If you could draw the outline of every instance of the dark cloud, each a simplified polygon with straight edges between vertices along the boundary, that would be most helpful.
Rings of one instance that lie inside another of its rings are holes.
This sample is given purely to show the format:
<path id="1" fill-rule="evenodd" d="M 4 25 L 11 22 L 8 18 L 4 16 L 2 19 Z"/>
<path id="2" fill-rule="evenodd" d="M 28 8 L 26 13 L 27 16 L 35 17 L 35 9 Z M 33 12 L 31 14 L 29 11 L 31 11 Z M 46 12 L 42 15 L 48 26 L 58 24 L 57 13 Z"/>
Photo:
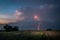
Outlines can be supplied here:
<path id="1" fill-rule="evenodd" d="M 60 20 L 59 16 L 60 17 L 59 15 L 60 11 L 59 12 L 60 8 L 59 10 L 60 7 L 56 7 L 52 6 L 55 7 L 51 9 L 49 6 L 46 8 L 41 10 L 40 8 L 27 7 L 26 7 L 19 9 L 18 10 L 24 13 L 24 16 L 28 18 L 27 19 L 23 21 L 22 21 L 19 23 L 18 21 L 16 25 L 20 25 L 18 26 L 22 29 L 29 30 L 27 29 L 32 29 L 36 30 L 36 28 L 39 22 L 38 21 L 34 21 L 32 18 L 32 17 L 34 14 L 38 14 L 40 18 L 44 19 L 41 21 L 40 20 L 41 26 L 40 24 L 41 30 L 43 29 L 44 30 L 48 28 L 54 29 L 58 29 L 59 31 L 60 27 L 59 29 L 60 24 L 59 26 L 60 22 L 59 18 Z"/>
<path id="2" fill-rule="evenodd" d="M 3 2 L 3 4 L 9 5 L 15 7 L 15 6 L 18 7 L 18 9 L 16 8 L 16 10 L 18 10 L 19 12 L 22 12 L 24 17 L 26 18 L 23 21 L 18 21 L 19 22 L 13 23 L 13 24 L 11 23 L 12 25 L 17 25 L 23 29 L 36 29 L 36 28 L 39 22 L 33 20 L 33 17 L 34 15 L 38 15 L 41 20 L 40 20 L 40 23 L 41 23 L 41 29 L 52 28 L 52 29 L 60 29 L 60 0 L 6 0 Z M 1 1 L 0 1 L 1 2 Z M 14 5 L 14 6 L 13 6 Z M 20 5 L 20 6 L 19 5 Z M 19 6 L 19 7 L 18 6 Z M 42 20 L 42 21 L 41 21 Z"/>

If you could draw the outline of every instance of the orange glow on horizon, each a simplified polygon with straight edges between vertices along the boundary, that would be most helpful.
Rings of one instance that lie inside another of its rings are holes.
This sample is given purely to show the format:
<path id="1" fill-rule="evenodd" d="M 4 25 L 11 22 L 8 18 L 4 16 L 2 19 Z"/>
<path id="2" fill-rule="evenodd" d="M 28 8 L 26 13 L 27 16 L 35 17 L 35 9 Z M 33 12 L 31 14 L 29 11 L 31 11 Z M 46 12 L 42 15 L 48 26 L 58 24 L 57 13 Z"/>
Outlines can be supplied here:
<path id="1" fill-rule="evenodd" d="M 0 24 L 6 24 L 10 22 L 7 20 L 1 20 L 0 18 Z"/>
<path id="2" fill-rule="evenodd" d="M 11 20 L 3 19 L 5 20 L 1 19 L 0 20 L 0 24 L 7 24 L 12 22 L 16 22 L 16 20 Z"/>

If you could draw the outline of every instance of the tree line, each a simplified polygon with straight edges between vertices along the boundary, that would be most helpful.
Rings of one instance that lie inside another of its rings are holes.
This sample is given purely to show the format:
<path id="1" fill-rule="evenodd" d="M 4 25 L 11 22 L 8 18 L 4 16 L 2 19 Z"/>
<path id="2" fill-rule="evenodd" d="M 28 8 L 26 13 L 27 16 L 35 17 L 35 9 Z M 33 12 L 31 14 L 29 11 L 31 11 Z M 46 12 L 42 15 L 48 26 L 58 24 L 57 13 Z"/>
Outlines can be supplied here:
<path id="1" fill-rule="evenodd" d="M 5 31 L 18 31 L 18 26 L 14 26 L 14 27 L 7 24 L 5 25 L 4 26 Z"/>
<path id="2" fill-rule="evenodd" d="M 18 29 L 19 31 L 18 26 L 14 26 L 14 27 L 7 24 L 5 25 L 4 26 L 5 31 L 9 32 L 12 31 L 18 31 Z M 53 29 L 46 29 L 47 31 L 51 31 Z"/>

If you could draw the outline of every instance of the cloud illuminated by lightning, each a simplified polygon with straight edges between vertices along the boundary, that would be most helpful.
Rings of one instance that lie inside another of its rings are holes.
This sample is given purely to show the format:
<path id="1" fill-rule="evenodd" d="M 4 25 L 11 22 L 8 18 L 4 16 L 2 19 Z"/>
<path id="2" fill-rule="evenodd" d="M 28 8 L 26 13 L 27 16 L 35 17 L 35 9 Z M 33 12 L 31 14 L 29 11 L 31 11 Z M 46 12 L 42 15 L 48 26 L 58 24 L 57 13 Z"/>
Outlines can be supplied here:
<path id="1" fill-rule="evenodd" d="M 14 15 L 16 18 L 16 20 L 20 20 L 20 21 L 24 19 L 23 15 L 22 17 L 23 13 L 17 10 L 16 11 Z"/>
<path id="2" fill-rule="evenodd" d="M 36 15 L 34 15 L 34 20 L 40 21 L 40 18 Z"/>

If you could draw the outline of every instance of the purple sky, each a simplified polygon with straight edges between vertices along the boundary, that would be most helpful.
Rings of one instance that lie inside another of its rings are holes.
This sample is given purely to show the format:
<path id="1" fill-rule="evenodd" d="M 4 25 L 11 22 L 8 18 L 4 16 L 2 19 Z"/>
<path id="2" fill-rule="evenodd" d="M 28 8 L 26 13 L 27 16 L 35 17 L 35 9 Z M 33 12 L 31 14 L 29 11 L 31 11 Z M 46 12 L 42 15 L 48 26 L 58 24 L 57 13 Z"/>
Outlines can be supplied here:
<path id="1" fill-rule="evenodd" d="M 39 20 L 41 23 L 42 26 L 41 26 L 43 30 L 44 28 L 53 28 L 53 29 L 59 29 L 60 28 L 60 25 L 59 24 L 60 24 L 60 11 L 59 10 L 60 10 L 60 1 L 59 0 L 0 0 L 0 24 L 6 24 L 6 23 L 14 23 L 14 24 L 19 22 L 19 26 L 20 26 L 20 24 L 22 24 L 21 22 L 26 23 L 26 24 L 23 24 L 23 25 L 28 25 L 28 26 L 31 26 L 28 24 L 30 21 L 32 25 L 32 21 L 36 20 L 34 19 L 34 16 L 38 16 Z M 49 27 L 45 27 L 45 26 L 49 26 Z M 55 26 L 55 27 L 52 27 L 52 26 Z M 27 22 L 28 21 L 28 23 Z M 48 25 L 47 25 L 48 24 Z M 51 27 L 50 27 L 51 26 Z M 58 26 L 58 27 L 57 27 Z M 29 28 L 29 27 L 28 28 Z"/>

